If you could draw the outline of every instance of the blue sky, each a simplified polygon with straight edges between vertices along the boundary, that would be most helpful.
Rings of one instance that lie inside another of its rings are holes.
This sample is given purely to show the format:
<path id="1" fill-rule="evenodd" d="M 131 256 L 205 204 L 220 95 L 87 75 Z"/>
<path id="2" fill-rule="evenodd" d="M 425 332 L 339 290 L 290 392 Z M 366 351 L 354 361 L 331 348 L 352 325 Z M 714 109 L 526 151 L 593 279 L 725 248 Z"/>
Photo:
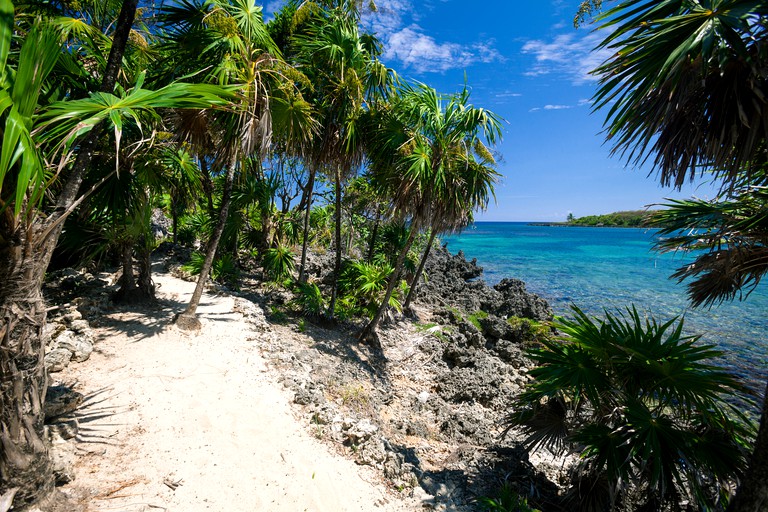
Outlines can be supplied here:
<path id="1" fill-rule="evenodd" d="M 472 91 L 471 103 L 495 111 L 506 120 L 503 140 L 496 148 L 503 156 L 498 169 L 504 176 L 496 189 L 497 201 L 477 220 L 542 221 L 561 221 L 571 212 L 578 216 L 641 208 L 662 201 L 664 197 L 713 196 L 713 189 L 705 185 L 686 187 L 680 192 L 660 187 L 647 168 L 630 168 L 618 157 L 610 157 L 610 147 L 601 135 L 604 112 L 592 113 L 590 100 L 597 85 L 589 73 L 604 57 L 591 51 L 603 36 L 588 25 L 577 31 L 571 22 L 579 4 L 579 0 L 485 1 L 472 4 L 459 0 L 376 0 L 378 12 L 365 15 L 365 22 L 385 45 L 384 61 L 402 76 L 424 82 L 445 93 L 460 91 L 465 79 Z M 266 4 L 268 12 L 281 2 Z"/>

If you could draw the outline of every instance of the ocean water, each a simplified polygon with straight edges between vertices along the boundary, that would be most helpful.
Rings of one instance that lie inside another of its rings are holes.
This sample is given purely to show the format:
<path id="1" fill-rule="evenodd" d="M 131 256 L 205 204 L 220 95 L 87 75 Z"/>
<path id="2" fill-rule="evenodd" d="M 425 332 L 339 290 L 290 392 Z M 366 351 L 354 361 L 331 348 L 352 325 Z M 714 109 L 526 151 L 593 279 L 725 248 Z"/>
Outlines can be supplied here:
<path id="1" fill-rule="evenodd" d="M 685 285 L 668 278 L 674 271 L 693 258 L 679 254 L 660 254 L 651 250 L 656 230 L 629 228 L 605 228 L 539 226 L 523 223 L 483 222 L 471 226 L 458 235 L 444 236 L 442 240 L 454 255 L 461 249 L 469 260 L 475 257 L 484 270 L 483 278 L 492 286 L 507 276 L 525 281 L 529 290 L 548 300 L 556 314 L 568 315 L 571 303 L 592 315 L 600 315 L 604 309 L 615 312 L 633 303 L 641 311 L 651 312 L 658 321 L 684 315 L 686 334 L 701 335 L 701 342 L 718 345 L 725 353 L 721 362 L 746 381 L 753 389 L 762 392 L 768 372 L 768 281 L 762 284 L 744 301 L 736 301 L 709 308 L 691 308 L 687 302 Z"/>

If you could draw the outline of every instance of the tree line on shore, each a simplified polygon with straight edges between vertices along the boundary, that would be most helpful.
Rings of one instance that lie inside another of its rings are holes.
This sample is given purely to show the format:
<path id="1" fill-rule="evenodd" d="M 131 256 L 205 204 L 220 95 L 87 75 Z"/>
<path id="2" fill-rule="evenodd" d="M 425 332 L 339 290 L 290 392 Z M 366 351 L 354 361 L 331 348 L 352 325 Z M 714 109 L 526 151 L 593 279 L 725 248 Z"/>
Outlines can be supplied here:
<path id="1" fill-rule="evenodd" d="M 301 313 L 331 321 L 361 315 L 368 322 L 359 339 L 376 341 L 376 329 L 388 306 L 408 311 L 435 236 L 463 228 L 491 200 L 498 175 L 492 146 L 501 138 L 501 118 L 470 103 L 469 89 L 443 95 L 427 85 L 406 80 L 381 62 L 382 43 L 360 27 L 362 11 L 376 7 L 354 0 L 287 1 L 268 23 L 252 0 L 180 0 L 155 6 L 133 0 L 23 1 L 0 0 L 0 378 L 0 505 L 21 510 L 51 497 L 53 482 L 41 407 L 47 384 L 44 363 L 46 306 L 40 293 L 49 263 L 109 262 L 123 267 L 117 299 L 129 303 L 154 298 L 150 260 L 156 242 L 151 230 L 152 210 L 161 209 L 172 219 L 173 242 L 199 246 L 187 268 L 200 274 L 193 298 L 176 320 L 180 328 L 197 329 L 196 311 L 208 276 L 230 280 L 246 262 L 256 262 L 270 281 L 293 290 Z M 602 45 L 620 51 L 595 71 L 601 79 L 595 105 L 608 111 L 609 134 L 619 152 L 638 162 L 653 154 L 662 184 L 678 186 L 705 167 L 723 182 L 723 196 L 714 201 L 677 201 L 653 219 L 677 235 L 664 240 L 661 250 L 685 247 L 707 249 L 694 265 L 678 271 L 677 278 L 690 280 L 693 303 L 709 305 L 757 284 L 768 267 L 764 254 L 765 152 L 763 121 L 765 2 L 721 1 L 716 11 L 668 0 L 661 2 L 628 1 L 602 15 L 601 27 L 611 32 Z M 538 386 L 523 397 L 510 421 L 531 429 L 535 441 L 588 446 L 576 488 L 600 481 L 601 501 L 580 500 L 584 507 L 611 508 L 639 488 L 627 482 L 641 476 L 641 504 L 679 507 L 686 498 L 715 510 L 730 502 L 729 482 L 743 481 L 732 510 L 759 510 L 768 492 L 759 485 L 768 460 L 765 418 L 747 471 L 748 419 L 724 413 L 722 395 L 743 392 L 738 384 L 717 372 L 710 388 L 643 389 L 642 382 L 620 397 L 606 398 L 623 375 L 594 334 L 617 345 L 634 336 L 640 341 L 670 341 L 645 355 L 647 361 L 697 361 L 710 350 L 686 352 L 688 341 L 670 324 L 643 323 L 632 312 L 625 323 L 609 319 L 598 326 L 585 317 L 558 325 L 570 338 L 542 347 L 535 356 L 542 367 Z M 309 245 L 333 250 L 332 281 L 321 288 L 306 273 Z M 630 443 L 638 435 L 685 434 L 691 451 L 670 453 L 659 466 L 648 462 L 675 443 Z M 577 361 L 593 362 L 590 376 L 556 388 L 547 369 Z M 578 422 L 542 437 L 542 416 Z M 586 428 L 612 409 L 607 431 Z M 689 227 L 704 228 L 708 235 L 695 239 L 678 234 Z M 731 453 L 720 465 L 700 447 Z M 718 127 L 681 138 L 688 126 Z M 668 97 L 677 94 L 683 108 L 670 112 Z M 648 429 L 625 430 L 642 416 Z M 736 93 L 738 109 L 728 106 Z"/>

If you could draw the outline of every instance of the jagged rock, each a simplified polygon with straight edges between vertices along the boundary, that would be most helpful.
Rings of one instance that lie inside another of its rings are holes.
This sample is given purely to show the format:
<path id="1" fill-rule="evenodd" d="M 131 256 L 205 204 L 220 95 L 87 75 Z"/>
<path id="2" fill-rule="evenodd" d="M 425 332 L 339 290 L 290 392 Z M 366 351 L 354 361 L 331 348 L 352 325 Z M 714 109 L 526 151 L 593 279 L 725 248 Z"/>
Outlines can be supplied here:
<path id="1" fill-rule="evenodd" d="M 376 466 L 380 466 L 387 460 L 388 456 L 383 440 L 378 439 L 372 439 L 356 448 L 356 460 L 358 464 Z M 356 442 L 353 446 L 359 446 Z"/>
<path id="2" fill-rule="evenodd" d="M 477 402 L 489 407 L 499 397 L 501 385 L 506 381 L 506 370 L 501 362 L 479 352 L 470 365 L 458 366 L 438 377 L 438 393 L 448 402 Z"/>
<path id="3" fill-rule="evenodd" d="M 58 347 L 51 350 L 45 355 L 45 363 L 48 373 L 54 373 L 59 372 L 68 366 L 72 358 L 72 351 Z"/>
<path id="4" fill-rule="evenodd" d="M 90 326 L 87 320 L 81 319 L 73 320 L 70 324 L 70 330 L 76 333 L 84 333 L 90 331 Z"/>
<path id="5" fill-rule="evenodd" d="M 46 392 L 45 404 L 44 408 L 46 420 L 64 415 L 73 412 L 82 404 L 84 397 L 82 394 L 64 385 L 59 385 L 55 386 L 49 386 Z"/>
<path id="6" fill-rule="evenodd" d="M 172 221 L 163 213 L 162 209 L 154 208 L 151 215 L 151 229 L 155 239 L 160 239 L 168 237 L 172 230 Z"/>
<path id="7" fill-rule="evenodd" d="M 52 469 L 55 479 L 56 485 L 63 485 L 75 480 L 76 447 L 71 443 L 62 441 L 63 442 L 56 442 L 51 445 L 51 452 Z"/>
<path id="8" fill-rule="evenodd" d="M 234 306 L 233 310 L 242 314 L 244 319 L 261 331 L 267 331 L 271 330 L 271 326 L 267 320 L 263 310 L 260 306 L 251 301 L 244 299 L 236 298 L 234 302 Z"/>
<path id="9" fill-rule="evenodd" d="M 529 318 L 539 321 L 552 319 L 552 311 L 545 300 L 527 291 L 523 282 L 515 279 L 505 279 L 492 288 L 480 279 L 482 268 L 476 265 L 476 259 L 468 263 L 461 251 L 453 257 L 445 248 L 439 248 L 431 252 L 426 265 L 427 281 L 419 283 L 417 290 L 417 299 L 425 304 L 457 307 L 470 314 L 480 310 L 504 319 L 510 316 Z"/>
<path id="10" fill-rule="evenodd" d="M 73 308 L 66 313 L 62 316 L 62 320 L 68 324 L 68 325 L 72 325 L 72 323 L 78 320 L 82 320 L 82 315 L 77 309 Z"/>
<path id="11" fill-rule="evenodd" d="M 55 417 L 55 420 L 47 425 L 53 439 L 54 434 L 63 440 L 67 440 L 75 438 L 79 432 L 79 423 L 73 414 L 67 414 L 67 415 Z"/>
<path id="12" fill-rule="evenodd" d="M 551 319 L 553 314 L 551 309 L 547 301 L 536 295 L 527 292 L 525 283 L 517 279 L 504 279 L 493 288 L 502 294 L 502 303 L 495 312 L 498 315 L 505 317 L 515 316 L 517 317 L 528 318 L 539 321 L 547 321 Z"/>
<path id="13" fill-rule="evenodd" d="M 351 445 L 360 445 L 364 443 L 374 435 L 379 430 L 378 426 L 374 425 L 367 419 L 363 419 L 349 427 L 345 432 L 347 443 Z"/>
<path id="14" fill-rule="evenodd" d="M 62 332 L 66 331 L 66 325 L 58 322 L 47 322 L 44 331 L 44 335 L 48 337 L 49 340 L 55 340 Z"/>
<path id="15" fill-rule="evenodd" d="M 55 346 L 60 349 L 68 350 L 71 354 L 71 360 L 78 362 L 86 361 L 90 356 L 93 351 L 93 344 L 89 335 L 84 333 L 78 333 L 68 330 L 66 330 L 55 339 Z"/>
<path id="16" fill-rule="evenodd" d="M 487 317 L 479 319 L 479 323 L 481 324 L 483 334 L 487 337 L 493 340 L 504 339 L 514 339 L 515 332 L 513 328 L 506 320 L 495 315 L 490 315 Z"/>

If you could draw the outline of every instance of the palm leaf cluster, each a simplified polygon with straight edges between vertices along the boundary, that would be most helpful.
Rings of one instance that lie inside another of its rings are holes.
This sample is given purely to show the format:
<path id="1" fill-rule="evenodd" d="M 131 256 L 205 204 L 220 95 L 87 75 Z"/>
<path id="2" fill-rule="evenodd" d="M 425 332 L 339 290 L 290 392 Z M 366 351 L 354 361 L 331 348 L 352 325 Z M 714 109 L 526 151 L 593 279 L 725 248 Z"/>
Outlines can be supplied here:
<path id="1" fill-rule="evenodd" d="M 680 281 L 688 280 L 688 294 L 693 305 L 711 306 L 726 300 L 743 299 L 757 286 L 768 269 L 768 189 L 764 185 L 742 186 L 721 198 L 710 201 L 698 199 L 668 201 L 666 209 L 655 213 L 650 219 L 650 225 L 662 225 L 656 249 L 662 251 L 686 251 L 694 255 L 694 261 L 679 268 L 672 276 Z"/>
<path id="2" fill-rule="evenodd" d="M 601 83 L 595 98 L 595 108 L 607 110 L 606 133 L 618 153 L 635 163 L 642 163 L 649 159 L 659 173 L 661 184 L 679 186 L 705 168 L 721 176 L 731 180 L 743 169 L 757 169 L 765 163 L 766 106 L 767 74 L 765 21 L 768 14 L 768 3 L 757 0 L 712 0 L 692 2 L 684 0 L 631 0 L 622 2 L 598 17 L 599 28 L 612 31 L 598 47 L 613 51 L 613 56 L 594 71 Z"/>
<path id="3" fill-rule="evenodd" d="M 531 351 L 529 355 L 539 366 L 530 372 L 535 380 L 513 404 L 509 429 L 517 427 L 527 434 L 526 444 L 531 448 L 544 446 L 557 452 L 571 450 L 579 454 L 579 461 L 573 470 L 570 495 L 578 509 L 605 510 L 618 505 L 660 510 L 665 506 L 678 507 L 687 500 L 706 510 L 715 510 L 727 503 L 731 485 L 741 477 L 746 465 L 748 440 L 753 433 L 741 407 L 750 400 L 745 388 L 729 373 L 712 362 L 722 354 L 711 345 L 698 344 L 698 338 L 683 335 L 683 321 L 672 320 L 661 324 L 652 319 L 644 319 L 634 307 L 619 315 L 606 312 L 604 320 L 591 318 L 573 306 L 574 319 L 561 319 L 555 324 L 561 334 L 557 338 L 541 340 L 542 347 Z"/>

